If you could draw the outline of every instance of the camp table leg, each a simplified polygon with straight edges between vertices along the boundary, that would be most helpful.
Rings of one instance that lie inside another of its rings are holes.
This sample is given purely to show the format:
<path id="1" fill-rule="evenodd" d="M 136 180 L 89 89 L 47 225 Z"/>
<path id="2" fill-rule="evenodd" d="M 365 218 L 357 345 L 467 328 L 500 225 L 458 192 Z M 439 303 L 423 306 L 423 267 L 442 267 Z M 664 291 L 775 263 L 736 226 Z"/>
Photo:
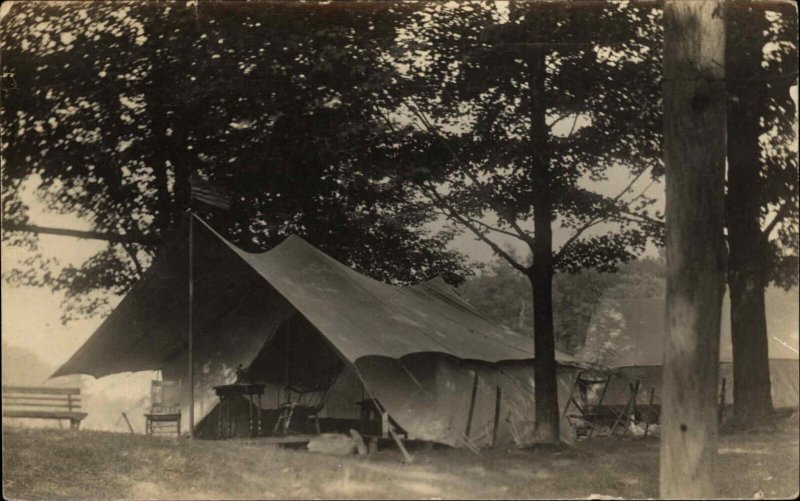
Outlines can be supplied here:
<path id="1" fill-rule="evenodd" d="M 278 410 L 278 415 L 277 419 L 273 428 L 273 435 L 277 435 L 280 427 L 282 423 L 283 417 L 285 410 L 281 409 Z"/>
<path id="2" fill-rule="evenodd" d="M 227 406 L 227 416 L 228 438 L 232 438 L 233 436 L 233 426 L 231 412 L 230 405 L 230 401 Z"/>
<path id="3" fill-rule="evenodd" d="M 258 394 L 257 398 L 258 402 L 257 417 L 257 436 L 261 436 L 262 431 L 261 430 L 261 418 L 262 414 L 261 409 L 261 394 Z"/>
<path id="4" fill-rule="evenodd" d="M 388 414 L 382 412 L 381 415 L 381 434 L 386 437 L 390 436 L 389 430 L 390 432 L 391 425 L 388 419 Z"/>
<path id="5" fill-rule="evenodd" d="M 285 421 L 284 428 L 284 434 L 288 434 L 292 417 L 293 417 L 293 408 L 289 408 L 288 415 Z"/>
<path id="6" fill-rule="evenodd" d="M 253 402 L 252 395 L 247 395 L 248 404 L 249 426 L 248 430 L 251 437 L 253 436 L 254 432 L 253 409 Z"/>
<path id="7" fill-rule="evenodd" d="M 220 403 L 218 409 L 218 439 L 222 440 L 224 438 L 223 431 L 223 426 L 224 418 L 223 420 L 225 403 L 224 399 L 220 398 Z"/>

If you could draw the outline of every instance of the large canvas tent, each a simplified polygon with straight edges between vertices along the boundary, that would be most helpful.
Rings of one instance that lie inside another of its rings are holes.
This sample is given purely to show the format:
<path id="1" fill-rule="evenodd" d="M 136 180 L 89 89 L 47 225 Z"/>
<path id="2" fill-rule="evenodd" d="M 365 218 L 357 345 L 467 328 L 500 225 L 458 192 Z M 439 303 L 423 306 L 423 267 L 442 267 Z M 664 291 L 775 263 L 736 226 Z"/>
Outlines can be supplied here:
<path id="1" fill-rule="evenodd" d="M 193 246 L 195 415 L 198 432 L 213 435 L 217 399 L 212 387 L 233 382 L 238 364 L 248 368 L 252 379 L 268 386 L 261 407 L 276 408 L 288 379 L 313 379 L 335 370 L 339 374 L 324 413 L 329 418 L 354 419 L 358 412 L 355 402 L 361 398 L 377 399 L 387 412 L 411 437 L 460 447 L 531 441 L 534 417 L 532 360 L 534 355 L 532 339 L 495 324 L 477 312 L 440 278 L 410 286 L 394 286 L 375 281 L 343 265 L 294 235 L 269 251 L 249 254 L 233 245 L 195 217 Z M 186 223 L 163 245 L 145 276 L 138 282 L 83 346 L 55 373 L 53 377 L 80 372 L 98 377 L 128 371 L 161 370 L 165 378 L 188 381 L 189 249 Z M 573 357 L 559 352 L 559 395 L 564 399 L 571 386 Z M 183 398 L 183 426 L 186 430 L 190 389 L 186 383 Z"/>
<path id="2" fill-rule="evenodd" d="M 642 382 L 637 398 L 639 404 L 648 404 L 651 389 L 654 389 L 654 403 L 658 404 L 660 399 L 663 346 L 665 334 L 665 302 L 663 298 L 609 299 L 601 302 L 590 322 L 583 351 L 577 355 L 584 363 L 594 363 L 611 370 L 624 377 L 612 379 L 604 399 L 608 404 L 622 404 L 630 397 L 629 382 L 637 379 Z M 797 289 L 786 291 L 771 287 L 765 292 L 772 395 L 775 408 L 798 408 L 798 366 L 798 327 L 799 319 Z M 726 294 L 723 301 L 720 346 L 720 386 L 724 378 L 726 386 L 727 403 L 732 403 L 732 353 L 729 298 Z"/>

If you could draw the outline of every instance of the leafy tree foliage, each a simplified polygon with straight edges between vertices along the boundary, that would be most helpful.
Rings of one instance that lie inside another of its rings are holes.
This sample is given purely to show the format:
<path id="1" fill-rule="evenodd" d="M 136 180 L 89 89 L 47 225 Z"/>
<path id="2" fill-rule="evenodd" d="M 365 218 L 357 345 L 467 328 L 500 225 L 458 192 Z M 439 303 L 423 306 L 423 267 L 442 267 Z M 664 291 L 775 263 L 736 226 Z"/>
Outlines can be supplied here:
<path id="1" fill-rule="evenodd" d="M 535 361 L 537 435 L 544 441 L 558 440 L 558 427 L 555 376 L 552 282 L 555 270 L 576 271 L 587 266 L 610 271 L 643 250 L 648 237 L 659 237 L 660 228 L 647 211 L 651 200 L 644 194 L 630 193 L 636 179 L 660 173 L 660 16 L 653 10 L 631 4 L 579 3 L 508 3 L 469 2 L 457 4 L 429 4 L 401 34 L 396 62 L 404 78 L 398 79 L 396 94 L 405 97 L 401 107 L 386 113 L 386 119 L 398 128 L 397 164 L 408 166 L 402 174 L 419 188 L 421 196 L 456 225 L 472 232 L 528 279 L 532 287 Z M 632 183 L 614 197 L 587 190 L 586 183 L 605 180 L 609 169 L 622 164 L 631 170 Z M 526 244 L 534 255 L 530 266 L 520 262 L 495 243 L 498 234 L 514 237 Z M 553 247 L 553 224 L 572 230 L 572 236 L 559 250 Z M 405 122 L 391 117 L 405 114 Z"/>
<path id="2" fill-rule="evenodd" d="M 395 69 L 383 56 L 398 26 L 414 7 L 369 4 L 343 8 L 299 3 L 202 3 L 198 4 L 99 2 L 58 4 L 20 3 L 13 6 L 4 20 L 2 43 L 3 107 L 3 216 L 6 221 L 26 223 L 29 208 L 21 194 L 29 186 L 50 212 L 75 215 L 90 222 L 96 230 L 160 239 L 179 222 L 189 206 L 189 172 L 197 172 L 234 195 L 234 208 L 227 214 L 200 205 L 195 209 L 224 235 L 248 250 L 268 249 L 290 233 L 298 234 L 331 255 L 379 280 L 408 282 L 439 275 L 456 284 L 468 271 L 460 255 L 445 248 L 449 233 L 434 234 L 425 228 L 436 216 L 416 210 L 413 190 L 386 181 L 394 166 L 385 155 L 386 123 L 376 119 L 375 108 L 398 106 L 384 84 Z M 150 244 L 110 244 L 82 265 L 58 273 L 42 258 L 30 258 L 28 268 L 9 277 L 22 283 L 51 286 L 67 293 L 67 318 L 98 313 L 109 293 L 124 293 L 148 265 L 154 248 Z M 36 249 L 35 236 L 3 232 L 5 243 Z"/>

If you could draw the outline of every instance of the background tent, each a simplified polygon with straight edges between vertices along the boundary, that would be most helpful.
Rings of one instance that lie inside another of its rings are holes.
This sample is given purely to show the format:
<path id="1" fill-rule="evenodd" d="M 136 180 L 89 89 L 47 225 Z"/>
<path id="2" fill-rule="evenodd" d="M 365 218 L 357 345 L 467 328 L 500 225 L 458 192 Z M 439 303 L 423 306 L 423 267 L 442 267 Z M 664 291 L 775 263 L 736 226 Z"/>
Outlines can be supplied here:
<path id="1" fill-rule="evenodd" d="M 665 302 L 663 298 L 612 300 L 603 301 L 593 316 L 588 329 L 584 348 L 577 357 L 585 362 L 598 364 L 616 370 L 620 375 L 642 380 L 642 387 L 637 398 L 640 403 L 646 403 L 651 388 L 655 387 L 655 403 L 659 402 L 664 335 Z M 798 326 L 800 319 L 798 308 L 798 292 L 796 288 L 789 291 L 770 287 L 766 292 L 766 308 L 773 404 L 777 407 L 798 407 Z M 723 301 L 720 347 L 720 380 L 726 379 L 728 404 L 732 401 L 732 354 L 729 299 L 726 294 Z M 629 397 L 628 382 L 622 379 L 611 384 L 604 399 L 610 403 L 624 402 Z"/>
<path id="2" fill-rule="evenodd" d="M 289 359 L 296 372 L 301 363 L 314 370 L 326 366 L 317 359 L 341 362 L 341 372 L 329 411 L 343 413 L 349 398 L 350 414 L 357 411 L 351 396 L 358 391 L 379 401 L 412 438 L 463 446 L 475 373 L 479 379 L 473 422 L 484 423 L 488 414 L 494 418 L 497 393 L 501 394 L 501 418 L 497 433 L 498 442 L 515 438 L 520 443 L 531 440 L 533 413 L 533 341 L 485 318 L 463 301 L 441 278 L 407 287 L 384 284 L 364 276 L 338 262 L 294 235 L 266 253 L 250 253 L 239 250 L 195 217 L 194 266 L 194 318 L 195 416 L 197 424 L 212 414 L 217 402 L 212 386 L 233 382 L 236 365 L 249 367 L 255 379 L 271 385 L 263 406 L 276 406 L 283 381 L 278 360 L 290 339 L 296 348 Z M 53 376 L 84 372 L 97 377 L 125 371 L 162 370 L 165 377 L 188 381 L 188 225 L 182 226 L 160 250 L 149 270 L 90 338 Z M 572 378 L 568 366 L 576 360 L 559 352 L 561 393 L 565 399 Z M 477 433 L 468 440 L 476 445 L 488 445 L 492 438 Z M 188 405 L 188 387 L 183 398 Z"/>

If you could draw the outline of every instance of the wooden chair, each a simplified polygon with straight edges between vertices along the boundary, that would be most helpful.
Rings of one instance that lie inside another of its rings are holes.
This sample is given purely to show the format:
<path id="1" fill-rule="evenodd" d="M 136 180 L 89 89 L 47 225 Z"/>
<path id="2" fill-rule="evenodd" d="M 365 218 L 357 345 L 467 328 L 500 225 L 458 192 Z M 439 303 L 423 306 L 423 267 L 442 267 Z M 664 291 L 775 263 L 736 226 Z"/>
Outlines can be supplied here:
<path id="1" fill-rule="evenodd" d="M 58 420 L 59 424 L 64 420 L 69 420 L 71 429 L 78 429 L 82 420 L 86 417 L 88 413 L 80 411 L 81 397 L 79 388 L 34 387 L 20 386 L 2 386 L 2 418 L 25 418 Z"/>
<path id="2" fill-rule="evenodd" d="M 180 388 L 180 381 L 152 381 L 151 388 L 151 405 L 148 411 L 144 414 L 145 418 L 145 430 L 147 435 L 168 434 L 176 433 L 176 437 L 180 437 L 181 429 Z"/>
<path id="3" fill-rule="evenodd" d="M 273 429 L 273 434 L 289 434 L 292 420 L 296 412 L 305 415 L 309 420 L 313 419 L 317 434 L 321 433 L 318 415 L 321 411 L 338 377 L 339 372 L 322 377 L 315 384 L 291 383 L 286 387 L 286 402 L 280 405 L 279 409 L 280 413 Z"/>

